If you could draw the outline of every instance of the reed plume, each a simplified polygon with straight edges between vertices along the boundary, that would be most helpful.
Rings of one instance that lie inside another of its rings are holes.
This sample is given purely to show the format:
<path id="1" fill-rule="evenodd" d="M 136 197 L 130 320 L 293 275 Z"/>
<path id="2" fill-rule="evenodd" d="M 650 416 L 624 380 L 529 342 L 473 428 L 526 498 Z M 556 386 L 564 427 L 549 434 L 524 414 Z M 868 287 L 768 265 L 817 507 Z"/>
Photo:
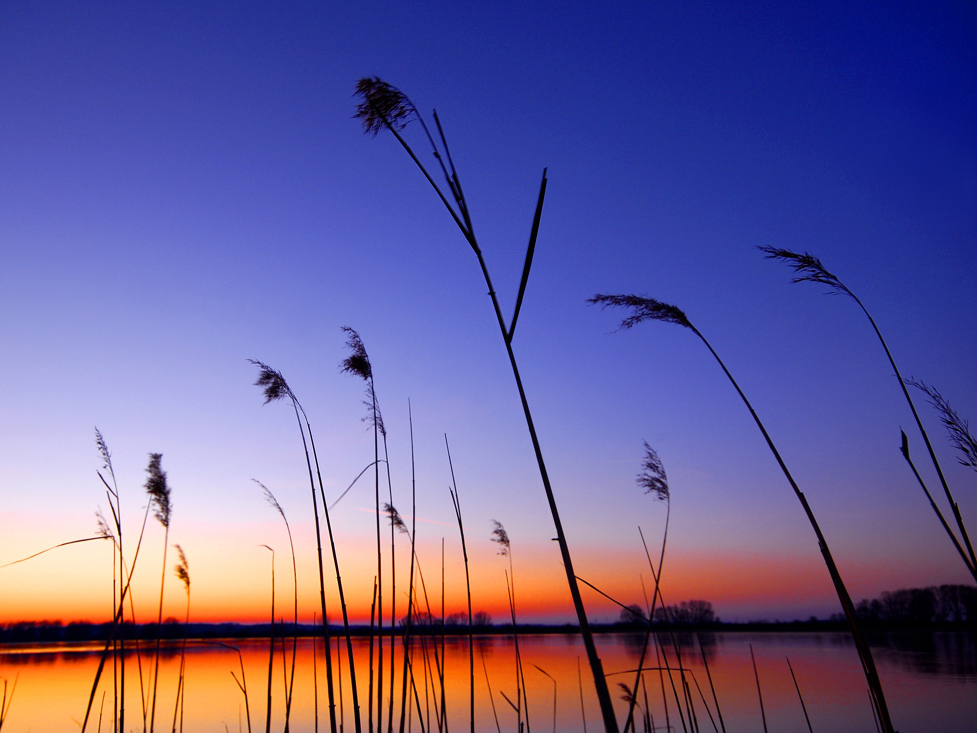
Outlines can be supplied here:
<path id="1" fill-rule="evenodd" d="M 176 733 L 177 727 L 177 717 L 179 712 L 179 728 L 182 733 L 183 729 L 185 693 L 185 671 L 187 636 L 190 608 L 190 578 L 187 558 L 181 546 L 178 544 L 173 546 L 177 551 L 179 560 L 175 570 L 175 575 L 183 585 L 187 596 L 187 603 L 184 630 L 184 637 L 182 642 L 178 684 L 172 729 L 172 733 Z"/>
<path id="2" fill-rule="evenodd" d="M 926 446 L 929 455 L 953 513 L 961 539 L 967 550 L 966 565 L 977 580 L 977 558 L 961 514 L 944 475 L 941 466 L 911 397 L 907 385 L 913 384 L 912 380 L 904 380 L 876 322 L 860 299 L 833 274 L 827 270 L 819 259 L 809 253 L 799 254 L 786 249 L 762 245 L 759 249 L 765 254 L 766 258 L 783 262 L 793 269 L 796 275 L 791 282 L 813 282 L 825 285 L 829 288 L 829 293 L 847 295 L 857 304 L 869 321 L 884 350 Z M 955 535 L 951 532 L 951 539 L 957 544 Z M 943 412 L 938 403 L 937 410 Z"/>
<path id="3" fill-rule="evenodd" d="M 512 343 L 531 268 L 539 227 L 547 180 L 544 170 L 515 306 L 511 320 L 506 323 L 480 246 L 475 233 L 467 200 L 436 111 L 432 114 L 438 135 L 437 143 L 412 101 L 400 90 L 376 77 L 360 79 L 355 91 L 360 100 L 355 117 L 361 119 L 366 132 L 375 135 L 383 128 L 388 129 L 401 145 L 440 199 L 477 258 L 504 342 L 533 446 L 544 490 L 551 513 L 571 596 L 593 676 L 606 733 L 619 733 L 611 697 L 578 586 L 568 545 L 514 353 Z M 401 134 L 409 121 L 415 119 L 419 122 L 448 189 L 447 196 Z"/>
<path id="4" fill-rule="evenodd" d="M 293 568 L 293 641 L 291 675 L 287 685 L 286 695 L 285 732 L 288 732 L 295 674 L 298 635 L 297 614 L 297 567 L 294 546 L 289 523 L 283 509 L 270 489 L 258 480 L 251 479 L 262 488 L 266 500 L 279 514 L 285 524 L 289 541 Z M 283 668 L 284 666 L 284 646 L 283 648 Z"/>
<path id="5" fill-rule="evenodd" d="M 679 325 L 692 331 L 704 344 L 716 360 L 746 406 L 799 501 L 817 537 L 823 558 L 845 614 L 868 684 L 875 711 L 882 723 L 884 733 L 895 733 L 871 652 L 861 633 L 853 602 L 842 579 L 814 514 L 753 407 L 726 366 L 712 346 L 679 308 L 644 296 L 598 294 L 588 300 L 590 304 L 599 305 L 603 309 L 610 307 L 624 308 L 629 312 L 620 325 L 622 329 L 629 329 L 645 321 L 661 321 Z M 829 280 L 828 276 L 824 274 L 823 279 Z"/>
<path id="6" fill-rule="evenodd" d="M 341 373 L 351 374 L 363 380 L 366 385 L 366 399 L 363 404 L 367 407 L 366 420 L 372 425 L 374 432 L 374 463 L 377 549 L 377 581 L 378 585 L 377 616 L 378 651 L 377 662 L 377 731 L 383 731 L 383 711 L 382 707 L 384 671 L 383 636 L 383 584 L 380 527 L 379 472 L 379 440 L 382 436 L 384 447 L 388 488 L 388 504 L 392 504 L 392 491 L 387 444 L 387 434 L 376 395 L 373 367 L 361 338 L 353 328 L 344 325 L 342 329 L 347 338 L 348 356 L 340 362 Z M 395 650 L 394 631 L 396 616 L 396 563 L 394 526 L 390 528 L 391 554 L 390 666 L 389 693 L 388 731 L 392 731 L 393 719 L 393 694 Z"/>
<path id="7" fill-rule="evenodd" d="M 159 660 L 161 649 L 162 613 L 165 582 L 165 573 L 169 531 L 172 512 L 172 507 L 166 473 L 161 468 L 162 453 L 151 453 L 149 464 L 147 468 L 148 477 L 144 486 L 150 498 L 150 505 L 156 518 L 164 528 L 164 547 L 157 627 L 152 694 L 151 698 L 149 731 L 152 733 L 154 729 L 155 712 L 158 688 Z"/>
<path id="8" fill-rule="evenodd" d="M 338 558 L 332 533 L 328 507 L 325 497 L 315 446 L 310 424 L 303 408 L 281 373 L 264 363 L 253 359 L 248 360 L 259 368 L 259 376 L 254 385 L 264 388 L 265 404 L 285 399 L 291 402 L 300 432 L 312 496 L 317 545 L 317 562 L 320 590 L 320 604 L 326 666 L 326 681 L 331 733 L 337 733 L 335 706 L 335 692 L 333 682 L 330 636 L 326 610 L 325 589 L 321 536 L 316 489 L 316 478 L 322 503 L 333 557 L 343 614 L 349 664 L 351 675 L 355 713 L 356 732 L 360 733 L 360 720 L 351 642 Z M 313 458 L 315 463 L 315 473 L 313 473 Z M 310 446 L 312 451 L 311 458 L 309 452 Z"/>
<path id="9" fill-rule="evenodd" d="M 947 400 L 936 388 L 928 385 L 921 381 L 910 378 L 905 383 L 920 390 L 926 395 L 931 406 L 936 409 L 947 432 L 951 445 L 959 452 L 958 461 L 961 465 L 977 470 L 977 441 L 970 433 L 968 421 L 960 417 Z"/>

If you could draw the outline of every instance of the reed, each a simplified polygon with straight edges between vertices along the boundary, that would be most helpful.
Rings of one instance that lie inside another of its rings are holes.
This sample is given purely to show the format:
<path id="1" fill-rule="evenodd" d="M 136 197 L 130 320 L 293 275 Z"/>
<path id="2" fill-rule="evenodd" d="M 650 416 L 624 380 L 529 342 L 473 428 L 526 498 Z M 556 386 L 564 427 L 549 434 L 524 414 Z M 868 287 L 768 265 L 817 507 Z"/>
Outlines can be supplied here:
<path id="1" fill-rule="evenodd" d="M 166 474 L 161 468 L 162 453 L 151 453 L 149 465 L 147 469 L 148 476 L 145 487 L 151 503 L 154 507 L 154 514 L 156 518 L 164 528 L 164 548 L 157 625 L 157 633 L 150 714 L 149 732 L 153 733 L 158 687 L 159 660 L 161 649 L 162 613 L 165 582 L 168 539 L 172 509 L 170 498 L 170 488 L 167 481 Z"/>
<path id="2" fill-rule="evenodd" d="M 471 596 L 471 586 L 467 548 L 465 540 L 464 527 L 457 486 L 446 433 L 445 436 L 446 449 L 452 482 L 452 486 L 449 490 L 456 518 L 459 528 L 465 571 L 466 592 L 467 600 L 469 640 L 468 648 L 469 654 L 469 677 L 470 719 L 471 733 L 475 733 L 474 657 L 473 650 L 473 620 Z"/>
<path id="3" fill-rule="evenodd" d="M 405 627 L 402 637 L 403 669 L 402 668 L 401 710 L 399 720 L 399 733 L 404 733 L 405 719 L 405 712 L 409 703 L 407 694 L 408 672 L 408 657 L 411 641 L 411 630 L 414 605 L 414 588 L 416 520 L 416 473 L 412 413 L 411 403 L 408 399 L 409 434 L 411 453 L 411 512 L 412 526 L 408 536 L 411 546 L 411 558 L 408 587 L 408 602 Z M 406 525 L 402 526 L 406 533 Z M 393 527 L 393 516 L 391 520 Z"/>
<path id="4" fill-rule="evenodd" d="M 266 728 L 265 733 L 270 733 L 271 726 L 272 706 L 272 699 L 273 669 L 275 645 L 275 556 L 274 549 L 267 545 L 261 545 L 271 552 L 272 559 L 271 564 L 271 609 L 269 631 L 269 655 L 267 681 L 266 704 Z"/>
<path id="5" fill-rule="evenodd" d="M 439 197 L 475 254 L 489 293 L 507 353 L 536 457 L 541 479 L 553 520 L 568 584 L 593 676 L 606 733 L 619 733 L 609 690 L 574 573 L 572 560 L 525 392 L 512 346 L 516 326 L 531 269 L 546 187 L 546 174 L 544 170 L 520 285 L 512 318 L 507 325 L 470 217 L 469 207 L 436 112 L 433 116 L 440 142 L 439 147 L 424 120 L 410 99 L 398 89 L 378 78 L 362 78 L 356 85 L 356 93 L 361 99 L 354 117 L 361 119 L 366 132 L 375 135 L 383 129 L 390 130 Z M 402 135 L 401 132 L 412 119 L 418 121 L 445 180 L 452 199 L 452 204 Z"/>
<path id="6" fill-rule="evenodd" d="M 366 385 L 367 421 L 372 425 L 374 436 L 374 460 L 376 527 L 378 600 L 377 613 L 377 731 L 382 731 L 383 721 L 384 656 L 383 651 L 383 580 L 380 530 L 379 467 L 379 440 L 382 435 L 386 461 L 389 505 L 393 503 L 387 447 L 387 433 L 376 396 L 373 367 L 359 333 L 345 325 L 342 329 L 347 337 L 347 347 L 351 353 L 340 363 L 340 371 L 362 378 Z M 390 532 L 391 554 L 391 605 L 390 628 L 390 702 L 388 729 L 392 729 L 393 708 L 394 630 L 396 615 L 396 598 L 395 531 L 391 524 Z"/>
<path id="7" fill-rule="evenodd" d="M 860 299 L 832 273 L 828 271 L 819 259 L 809 253 L 799 254 L 786 249 L 761 245 L 760 249 L 767 258 L 785 262 L 796 274 L 791 283 L 812 282 L 826 286 L 829 293 L 845 295 L 855 302 L 867 318 L 883 348 L 923 440 L 953 514 L 962 542 L 967 551 L 965 561 L 971 573 L 977 581 L 977 558 L 961 514 L 945 477 L 939 461 L 918 413 L 907 386 L 916 386 L 926 393 L 941 415 L 951 434 L 951 440 L 963 440 L 958 446 L 967 457 L 967 449 L 977 447 L 972 438 L 967 442 L 963 433 L 953 431 L 961 426 L 951 409 L 949 413 L 944 409 L 950 407 L 941 398 L 936 400 L 935 394 L 930 394 L 922 383 L 904 379 L 876 322 Z M 951 530 L 950 536 L 956 543 L 956 538 Z M 883 716 L 883 729 L 887 725 Z"/>
<path id="8" fill-rule="evenodd" d="M 312 496 L 317 546 L 317 561 L 320 592 L 320 605 L 326 666 L 326 681 L 331 733 L 337 733 L 330 639 L 326 608 L 321 536 L 316 489 L 316 477 L 323 506 L 336 574 L 343 614 L 349 661 L 356 711 L 356 732 L 360 733 L 358 701 L 356 697 L 355 675 L 351 641 L 339 567 L 339 563 L 329 519 L 329 512 L 324 493 L 312 431 L 306 414 L 299 401 L 280 372 L 259 361 L 251 359 L 250 362 L 259 368 L 259 377 L 254 384 L 264 389 L 265 404 L 287 398 L 291 402 L 300 432 Z M 315 461 L 316 471 L 313 475 L 312 460 L 309 453 L 310 446 Z"/>
<path id="9" fill-rule="evenodd" d="M 174 545 L 179 557 L 179 561 L 175 569 L 175 575 L 182 583 L 186 592 L 187 600 L 183 639 L 181 646 L 181 652 L 176 700 L 174 708 L 174 715 L 171 733 L 176 733 L 178 716 L 179 712 L 179 730 L 183 732 L 185 689 L 186 649 L 190 610 L 190 578 L 187 559 L 181 545 Z"/>
<path id="10" fill-rule="evenodd" d="M 2 699 L 0 699 L 0 729 L 1 731 L 8 715 L 19 677 L 19 675 L 15 677 L 12 687 L 11 685 L 8 696 L 8 681 L 5 677 L 3 680 L 3 688 Z"/>
<path id="11" fill-rule="evenodd" d="M 282 508 L 271 490 L 259 481 L 253 479 L 262 489 L 266 500 L 280 515 L 285 525 L 289 541 L 293 572 L 293 636 L 291 674 L 286 683 L 286 708 L 284 730 L 288 733 L 289 729 L 290 714 L 293 695 L 298 636 L 297 606 L 297 566 L 294 545 L 289 523 Z M 283 649 L 283 671 L 286 666 L 284 653 Z"/>
<path id="12" fill-rule="evenodd" d="M 813 729 L 810 720 L 798 683 L 791 664 L 789 658 L 785 656 L 790 673 L 799 699 L 809 732 L 809 733 L 813 733 Z"/>
<path id="13" fill-rule="evenodd" d="M 712 346 L 679 308 L 653 299 L 635 295 L 615 295 L 597 294 L 587 302 L 605 307 L 624 308 L 630 314 L 621 321 L 621 329 L 629 329 L 645 321 L 660 321 L 681 326 L 690 330 L 699 338 L 716 360 L 746 406 L 800 503 L 816 535 L 823 558 L 845 614 L 867 681 L 875 710 L 882 722 L 884 733 L 894 733 L 881 684 L 870 649 L 861 632 L 853 603 L 812 510 L 750 402 Z"/>
<path id="14" fill-rule="evenodd" d="M 529 714 L 524 672 L 519 645 L 515 597 L 514 574 L 511 546 L 511 541 L 503 525 L 496 520 L 492 520 L 493 528 L 490 540 L 499 546 L 498 554 L 507 557 L 509 566 L 506 578 L 510 617 L 512 623 L 515 658 L 516 682 L 516 705 L 512 704 L 517 714 L 517 728 L 522 730 L 522 717 L 525 712 L 527 729 L 529 725 Z"/>

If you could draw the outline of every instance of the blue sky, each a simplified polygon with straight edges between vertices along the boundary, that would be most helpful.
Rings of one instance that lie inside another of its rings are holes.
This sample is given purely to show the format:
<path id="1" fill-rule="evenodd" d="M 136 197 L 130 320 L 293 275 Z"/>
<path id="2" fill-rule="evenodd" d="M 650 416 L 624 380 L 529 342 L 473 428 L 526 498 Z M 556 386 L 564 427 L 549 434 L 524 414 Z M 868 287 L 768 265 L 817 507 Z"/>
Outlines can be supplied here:
<path id="1" fill-rule="evenodd" d="M 584 304 L 596 292 L 637 292 L 681 306 L 723 357 L 760 413 L 815 510 L 856 598 L 899 587 L 966 581 L 967 576 L 898 453 L 900 425 L 923 453 L 883 353 L 853 303 L 789 281 L 787 268 L 762 259 L 758 244 L 812 251 L 860 297 L 877 319 L 903 372 L 936 385 L 964 417 L 977 414 L 973 385 L 977 220 L 977 16 L 971 4 L 664 4 L 533 4 L 503 7 L 427 4 L 204 3 L 155 6 L 6 3 L 0 14 L 0 341 L 7 387 L 0 396 L 0 558 L 11 559 L 91 532 L 101 496 L 92 431 L 98 424 L 113 451 L 129 523 L 138 526 L 147 453 L 162 451 L 174 493 L 173 536 L 188 552 L 204 607 L 263 605 L 265 589 L 246 569 L 266 560 L 259 544 L 285 545 L 284 535 L 250 478 L 269 484 L 294 523 L 311 525 L 300 447 L 286 408 L 262 405 L 250 357 L 282 370 L 308 411 L 324 458 L 327 488 L 338 494 L 373 457 L 357 381 L 339 374 L 345 324 L 358 330 L 371 354 L 390 439 L 395 504 L 409 505 L 408 398 L 414 412 L 420 537 L 437 566 L 441 537 L 459 564 L 442 436 L 449 435 L 469 536 L 487 573 L 485 604 L 505 593 L 501 565 L 488 538 L 493 518 L 507 525 L 519 572 L 560 593 L 558 553 L 504 349 L 474 256 L 409 159 L 389 135 L 365 136 L 353 116 L 355 80 L 375 74 L 404 90 L 423 113 L 438 108 L 504 311 L 514 303 L 542 169 L 548 166 L 549 184 L 532 275 L 514 343 L 579 573 L 638 601 L 643 558 L 636 527 L 658 542 L 665 512 L 634 486 L 645 439 L 659 451 L 671 481 L 673 504 L 665 598 L 710 597 L 724 618 L 833 613 L 832 591 L 801 510 L 734 392 L 700 343 L 678 327 L 655 323 L 617 334 L 615 316 Z M 35 617 L 62 613 L 35 580 L 81 590 L 103 582 L 110 554 L 92 542 L 7 572 Z M 351 564 L 370 551 L 372 486 L 361 486 L 337 510 Z M 958 466 L 931 410 L 924 416 L 970 525 L 977 521 L 972 473 Z M 597 618 L 617 613 L 591 596 Z M 806 596 L 790 583 L 811 577 Z"/>

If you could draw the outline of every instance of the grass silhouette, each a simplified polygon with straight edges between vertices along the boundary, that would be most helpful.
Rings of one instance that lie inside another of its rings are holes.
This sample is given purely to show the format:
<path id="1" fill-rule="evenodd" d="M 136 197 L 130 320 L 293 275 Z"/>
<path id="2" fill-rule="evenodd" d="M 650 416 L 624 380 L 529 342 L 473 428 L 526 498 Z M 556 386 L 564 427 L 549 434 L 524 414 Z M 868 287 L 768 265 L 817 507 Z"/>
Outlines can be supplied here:
<path id="1" fill-rule="evenodd" d="M 629 329 L 646 321 L 660 321 L 681 326 L 691 331 L 699 338 L 716 360 L 746 406 L 799 501 L 817 537 L 823 558 L 840 601 L 866 677 L 875 711 L 881 723 L 884 733 L 895 733 L 870 649 L 862 634 L 853 603 L 814 514 L 749 400 L 710 343 L 689 320 L 684 312 L 675 306 L 642 296 L 631 294 L 615 295 L 599 294 L 589 299 L 589 303 L 606 308 L 622 308 L 628 313 L 621 322 L 621 329 Z"/>

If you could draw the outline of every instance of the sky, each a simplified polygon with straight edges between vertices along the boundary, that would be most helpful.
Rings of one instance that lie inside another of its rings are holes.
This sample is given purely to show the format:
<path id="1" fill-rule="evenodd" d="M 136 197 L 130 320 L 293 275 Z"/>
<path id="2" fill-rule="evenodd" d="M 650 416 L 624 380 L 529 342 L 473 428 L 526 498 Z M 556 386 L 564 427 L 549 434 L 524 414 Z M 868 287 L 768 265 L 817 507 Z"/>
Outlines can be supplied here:
<path id="1" fill-rule="evenodd" d="M 95 510 L 108 511 L 93 430 L 100 429 L 113 455 L 128 554 L 143 523 L 148 454 L 162 452 L 174 504 L 169 536 L 150 515 L 132 586 L 139 620 L 153 616 L 168 541 L 164 614 L 183 617 L 187 597 L 172 572 L 176 542 L 191 566 L 191 617 L 199 621 L 264 619 L 269 612 L 273 547 L 279 604 L 293 592 L 288 535 L 252 478 L 274 491 L 294 533 L 301 616 L 319 612 L 314 527 L 301 439 L 287 404 L 264 404 L 252 358 L 281 371 L 309 414 L 329 501 L 336 499 L 375 456 L 361 380 L 340 373 L 348 326 L 357 329 L 369 354 L 387 432 L 393 503 L 416 528 L 418 555 L 433 610 L 439 609 L 443 575 L 447 613 L 464 610 L 464 570 L 445 445 L 449 441 L 472 571 L 474 608 L 505 618 L 508 561 L 491 541 L 493 519 L 504 524 L 512 543 L 512 578 L 520 620 L 568 621 L 574 618 L 555 535 L 502 338 L 476 258 L 423 176 L 388 132 L 371 137 L 354 117 L 356 80 L 375 75 L 403 90 L 423 114 L 438 110 L 504 314 L 512 314 L 543 169 L 548 181 L 534 263 L 513 344 L 578 575 L 624 603 L 638 603 L 653 586 L 638 528 L 658 557 L 667 508 L 636 485 L 646 440 L 664 462 L 672 498 L 661 592 L 667 603 L 706 598 L 725 620 L 805 618 L 839 611 L 811 526 L 742 403 L 705 347 L 688 331 L 663 322 L 617 331 L 620 315 L 586 305 L 595 293 L 637 293 L 679 306 L 712 344 L 748 395 L 810 503 L 855 601 L 899 588 L 967 582 L 969 577 L 898 451 L 901 426 L 932 490 L 939 488 L 885 354 L 855 303 L 812 284 L 791 284 L 788 268 L 763 258 L 759 245 L 812 252 L 857 295 L 876 319 L 902 372 L 936 386 L 964 418 L 977 413 L 973 381 L 977 290 L 977 14 L 972 3 L 522 3 L 170 3 L 159 5 L 6 2 L 0 12 L 0 352 L 6 388 L 0 391 L 0 565 L 96 532 Z M 3 569 L 0 621 L 110 618 L 113 552 L 106 541 L 67 546 Z M 352 619 L 367 620 L 376 570 L 374 481 L 368 472 L 330 512 Z M 935 412 L 916 400 L 966 521 L 977 527 L 974 473 L 958 464 Z M 405 609 L 409 546 L 399 538 L 396 589 L 384 589 Z M 615 604 L 585 590 L 584 603 L 595 622 L 617 619 Z M 404 132 L 426 164 L 433 164 L 415 121 Z M 330 617 L 339 613 L 330 571 Z"/>

